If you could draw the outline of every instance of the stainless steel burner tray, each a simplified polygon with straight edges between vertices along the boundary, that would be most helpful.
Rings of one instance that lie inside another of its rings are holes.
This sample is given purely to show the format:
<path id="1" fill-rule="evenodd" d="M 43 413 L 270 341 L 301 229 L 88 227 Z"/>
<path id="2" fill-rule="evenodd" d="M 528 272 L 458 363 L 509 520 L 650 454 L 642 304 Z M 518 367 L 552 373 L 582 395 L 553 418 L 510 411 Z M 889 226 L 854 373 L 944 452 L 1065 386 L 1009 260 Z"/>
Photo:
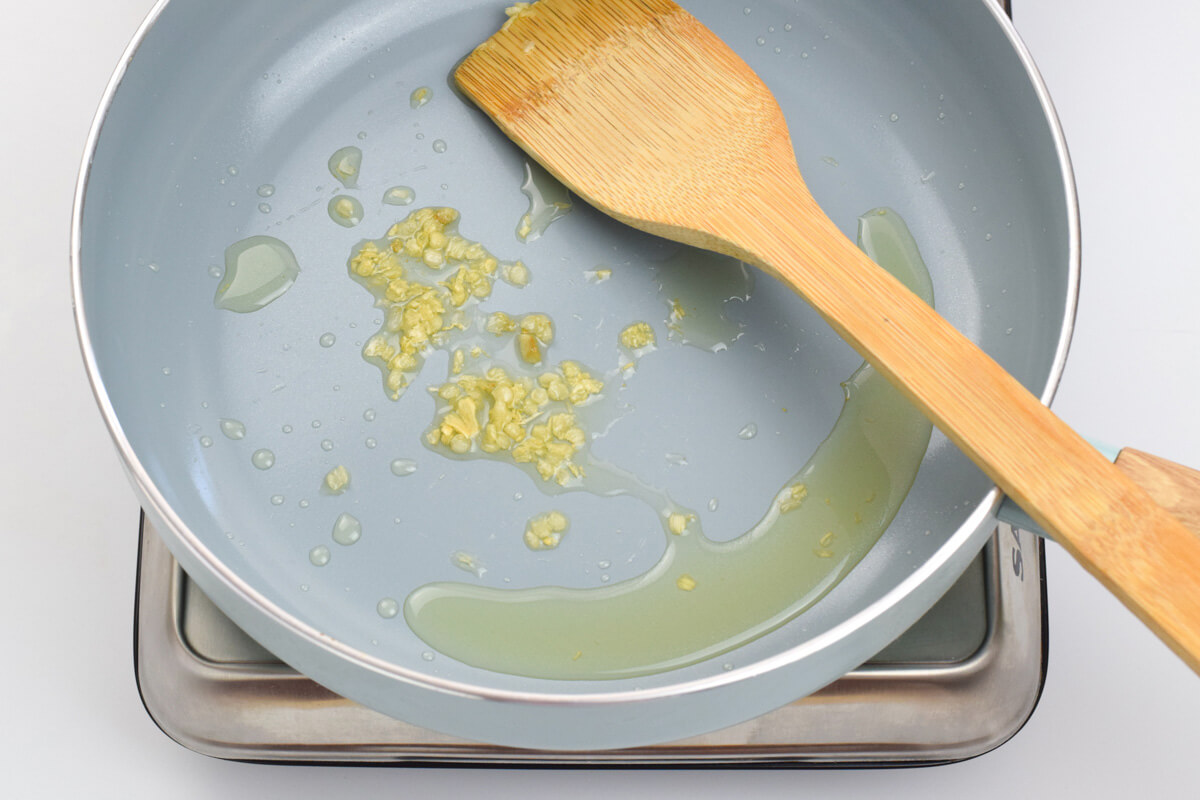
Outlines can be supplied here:
<path id="1" fill-rule="evenodd" d="M 966 574 L 927 616 L 870 662 L 817 693 L 754 720 L 721 731 L 659 746 L 609 752 L 567 753 L 505 749 L 456 739 L 391 719 L 334 694 L 286 666 L 239 630 L 186 578 L 149 523 L 143 520 L 135 620 L 135 662 L 139 689 L 149 714 L 168 736 L 196 752 L 227 759 L 298 763 L 351 763 L 522 766 L 872 766 L 946 763 L 979 755 L 1003 743 L 1020 729 L 1037 704 L 1047 663 L 1043 542 L 1037 537 L 1002 525 Z"/>

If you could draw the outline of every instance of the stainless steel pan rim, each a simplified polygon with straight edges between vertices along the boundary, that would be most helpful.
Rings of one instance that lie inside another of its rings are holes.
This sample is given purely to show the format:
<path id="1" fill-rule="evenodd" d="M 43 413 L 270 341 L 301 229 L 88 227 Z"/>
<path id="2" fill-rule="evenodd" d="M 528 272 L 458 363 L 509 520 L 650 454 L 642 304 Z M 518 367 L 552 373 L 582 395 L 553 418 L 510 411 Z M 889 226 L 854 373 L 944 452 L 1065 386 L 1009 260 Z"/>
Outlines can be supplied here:
<path id="1" fill-rule="evenodd" d="M 974 555 L 973 541 L 982 544 L 1002 495 L 994 486 L 935 555 L 890 592 L 850 620 L 820 636 L 768 658 L 717 675 L 658 688 L 633 689 L 609 693 L 552 694 L 543 692 L 500 690 L 435 677 L 388 662 L 341 643 L 281 609 L 226 567 L 181 520 L 157 489 L 123 431 L 98 370 L 82 290 L 82 211 L 98 140 L 115 95 L 130 63 L 171 0 L 159 0 L 135 33 L 105 91 L 88 135 L 74 197 L 70 245 L 72 295 L 78 337 L 89 379 L 103 417 L 140 498 L 148 510 L 172 530 L 191 561 L 201 566 L 226 590 L 300 642 L 387 678 L 450 696 L 532 706 L 617 706 L 699 693 L 769 674 L 835 642 L 849 639 L 884 617 L 897 600 L 932 578 L 966 548 Z M 1077 195 L 1065 138 L 1047 89 L 1031 57 L 1007 16 L 990 0 L 979 0 L 989 9 L 1023 65 L 1043 111 L 1057 151 L 1068 224 L 1068 266 L 1064 322 L 1041 401 L 1049 404 L 1063 372 L 1074 324 L 1080 276 L 1080 228 Z"/>

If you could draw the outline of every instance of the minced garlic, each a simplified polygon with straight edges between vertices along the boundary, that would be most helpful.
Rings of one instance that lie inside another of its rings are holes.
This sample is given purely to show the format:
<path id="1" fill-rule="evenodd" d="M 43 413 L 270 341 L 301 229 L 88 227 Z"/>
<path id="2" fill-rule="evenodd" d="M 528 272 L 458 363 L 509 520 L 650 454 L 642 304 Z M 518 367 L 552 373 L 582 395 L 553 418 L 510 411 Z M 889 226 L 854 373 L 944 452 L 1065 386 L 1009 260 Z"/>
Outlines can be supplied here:
<path id="1" fill-rule="evenodd" d="M 427 444 L 461 455 L 477 450 L 490 455 L 507 454 L 516 463 L 531 464 L 543 480 L 553 480 L 561 485 L 582 477 L 584 471 L 573 459 L 586 443 L 587 436 L 577 422 L 574 409 L 602 391 L 604 383 L 593 378 L 577 363 L 568 361 L 534 379 L 526 376 L 510 376 L 503 367 L 495 366 L 482 375 L 464 374 L 432 391 L 445 404 L 436 423 L 426 434 Z"/>
<path id="2" fill-rule="evenodd" d="M 502 279 L 513 286 L 520 287 L 528 285 L 530 278 L 529 270 L 523 262 L 519 261 L 504 265 L 501 272 Z"/>
<path id="3" fill-rule="evenodd" d="M 517 2 L 505 9 L 505 13 L 507 18 L 500 30 L 507 30 L 509 26 L 514 20 L 527 13 L 532 3 L 528 2 Z"/>
<path id="4" fill-rule="evenodd" d="M 459 213 L 452 208 L 423 208 L 391 227 L 384 239 L 365 242 L 352 256 L 349 266 L 351 275 L 371 292 L 384 312 L 384 326 L 363 345 L 362 357 L 382 369 L 386 391 L 397 400 L 421 366 L 429 349 L 444 345 L 449 332 L 467 327 L 460 310 L 469 303 L 490 296 L 497 272 L 517 266 L 502 264 L 479 244 L 461 237 L 454 228 Z M 453 270 L 449 277 L 437 283 L 422 275 Z"/>
<path id="5" fill-rule="evenodd" d="M 691 514 L 676 513 L 669 514 L 668 521 L 668 528 L 671 533 L 675 535 L 681 535 L 685 532 L 691 521 L 695 519 L 695 515 Z"/>
<path id="6" fill-rule="evenodd" d="M 820 539 L 817 546 L 813 551 L 814 555 L 820 558 L 832 558 L 834 553 L 831 547 L 836 537 L 832 531 L 827 531 Z"/>
<path id="7" fill-rule="evenodd" d="M 524 541 L 527 547 L 533 551 L 557 548 L 561 541 L 563 535 L 569 527 L 569 521 L 563 513 L 555 511 L 534 517 L 528 521 L 524 535 Z"/>
<path id="8" fill-rule="evenodd" d="M 350 482 L 350 475 L 345 466 L 340 465 L 330 470 L 324 477 L 324 485 L 332 494 L 341 494 L 347 489 Z"/>
<path id="9" fill-rule="evenodd" d="M 643 321 L 639 321 L 631 324 L 621 331 L 619 338 L 620 344 L 627 349 L 636 351 L 654 344 L 656 340 L 655 332 L 649 324 Z"/>
<path id="10" fill-rule="evenodd" d="M 781 513 L 787 513 L 800 507 L 809 493 L 804 483 L 797 483 L 785 488 L 780 500 L 779 507 Z"/>
<path id="11" fill-rule="evenodd" d="M 682 590 L 690 592 L 696 588 L 697 584 L 696 580 L 691 576 L 687 574 L 683 574 L 678 577 L 676 581 L 676 587 Z"/>
<path id="12" fill-rule="evenodd" d="M 499 336 L 518 330 L 518 322 L 509 315 L 503 312 L 495 312 L 489 315 L 485 324 L 485 330 L 494 335 Z"/>
<path id="13" fill-rule="evenodd" d="M 530 314 L 522 318 L 520 324 L 520 332 L 517 338 L 518 353 L 525 362 L 531 364 L 540 364 L 542 360 L 542 347 L 549 345 L 553 339 L 553 325 L 549 317 L 543 314 Z"/>

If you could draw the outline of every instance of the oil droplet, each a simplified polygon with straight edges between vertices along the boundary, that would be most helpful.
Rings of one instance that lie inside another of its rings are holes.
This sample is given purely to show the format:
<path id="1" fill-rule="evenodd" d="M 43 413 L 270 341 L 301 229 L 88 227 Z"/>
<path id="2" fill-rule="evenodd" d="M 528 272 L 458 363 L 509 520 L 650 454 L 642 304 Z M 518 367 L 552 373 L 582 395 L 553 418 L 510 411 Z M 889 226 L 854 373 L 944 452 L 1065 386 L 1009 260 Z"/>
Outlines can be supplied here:
<path id="1" fill-rule="evenodd" d="M 319 337 L 319 343 L 321 347 L 328 348 L 332 347 L 336 342 L 336 335 L 331 332 L 326 332 Z"/>
<path id="2" fill-rule="evenodd" d="M 303 509 L 309 508 L 310 503 L 305 499 L 299 500 L 298 506 Z"/>
<path id="3" fill-rule="evenodd" d="M 756 43 L 760 46 L 762 46 L 766 44 L 766 40 L 765 38 L 761 36 L 757 38 Z"/>
<path id="4" fill-rule="evenodd" d="M 285 497 L 282 495 L 276 494 L 278 495 L 273 495 L 270 499 L 271 505 L 281 506 L 285 501 Z"/>
<path id="5" fill-rule="evenodd" d="M 162 375 L 167 376 L 171 375 L 171 368 L 169 367 L 163 367 L 162 370 Z"/>
<path id="6" fill-rule="evenodd" d="M 889 119 L 893 123 L 898 121 L 900 117 L 897 113 L 894 113 L 890 114 Z"/>
<path id="7" fill-rule="evenodd" d="M 356 134 L 356 138 L 360 140 L 365 140 L 368 135 L 366 131 L 360 131 Z"/>
<path id="8" fill-rule="evenodd" d="M 276 300 L 291 288 L 300 272 L 298 264 L 292 251 L 285 243 L 273 237 L 259 235 L 244 239 L 230 246 L 225 253 L 225 272 L 214 299 L 214 305 L 219 308 L 240 313 L 254 312 Z"/>
<path id="9" fill-rule="evenodd" d="M 363 413 L 363 419 L 368 422 L 371 422 L 375 420 L 377 415 L 375 410 L 371 408 L 367 408 Z"/>
<path id="10" fill-rule="evenodd" d="M 293 432 L 293 426 L 289 424 L 284 424 L 281 429 L 284 434 L 289 434 Z"/>
<path id="11" fill-rule="evenodd" d="M 207 448 L 212 446 L 213 442 L 212 438 L 206 435 L 199 438 L 199 442 L 201 446 Z"/>
<path id="12" fill-rule="evenodd" d="M 259 449 L 253 453 L 251 460 L 252 464 L 257 468 L 261 470 L 267 470 L 274 466 L 275 462 L 275 455 L 270 449 Z"/>
<path id="13" fill-rule="evenodd" d="M 361 539 L 362 529 L 360 521 L 350 513 L 341 513 L 335 522 L 332 531 L 332 537 L 335 542 L 344 546 L 352 545 Z"/>
<path id="14" fill-rule="evenodd" d="M 271 184 L 261 184 L 256 191 L 258 196 L 264 198 L 272 197 L 275 192 L 275 187 Z"/>
<path id="15" fill-rule="evenodd" d="M 672 452 L 668 452 L 664 454 L 667 462 L 672 465 L 679 466 L 688 466 L 688 460 L 684 454 Z"/>
<path id="16" fill-rule="evenodd" d="M 329 158 L 328 167 L 331 174 L 347 189 L 356 189 L 362 161 L 362 151 L 356 146 L 347 146 L 338 150 Z"/>
<path id="17" fill-rule="evenodd" d="M 227 171 L 230 176 L 235 176 L 239 174 L 238 166 L 233 165 L 227 166 Z"/>
<path id="18" fill-rule="evenodd" d="M 158 272 L 161 268 L 155 263 L 152 262 L 147 265 L 149 270 L 153 272 Z"/>
<path id="19" fill-rule="evenodd" d="M 428 651 L 426 651 L 421 654 L 422 659 L 428 662 L 434 661 L 435 657 L 435 653 Z"/>
<path id="20" fill-rule="evenodd" d="M 319 567 L 324 566 L 329 563 L 331 555 L 329 548 L 324 545 L 318 545 L 309 550 L 309 559 L 312 564 Z"/>
<path id="21" fill-rule="evenodd" d="M 568 190 L 540 166 L 535 163 L 526 161 L 524 167 L 525 174 L 521 189 L 529 201 L 529 208 L 520 221 L 516 232 L 519 240 L 527 243 L 534 241 L 544 234 L 549 225 L 570 212 L 572 205 Z"/>
<path id="22" fill-rule="evenodd" d="M 222 274 L 221 268 L 217 265 L 210 265 L 208 269 L 208 274 L 213 278 L 220 278 Z"/>
<path id="23" fill-rule="evenodd" d="M 338 195 L 330 199 L 327 209 L 330 217 L 333 221 L 344 227 L 354 227 L 362 221 L 364 212 L 361 203 L 355 198 L 345 195 Z"/>
<path id="24" fill-rule="evenodd" d="M 410 104 L 411 108 L 416 109 L 425 105 L 431 100 L 433 95 L 432 90 L 428 87 L 423 86 L 414 90 L 410 96 Z"/>
<path id="25" fill-rule="evenodd" d="M 756 437 L 759 429 L 755 423 L 748 423 L 741 429 L 739 431 L 737 435 L 741 439 L 746 440 L 750 440 Z"/>
<path id="26" fill-rule="evenodd" d="M 991 233 L 987 233 L 984 237 L 986 241 L 990 241 L 993 238 Z"/>
<path id="27" fill-rule="evenodd" d="M 716 512 L 719 507 L 719 499 L 714 497 L 709 500 L 707 507 L 710 512 Z"/>
<path id="28" fill-rule="evenodd" d="M 266 214 L 271 214 L 272 208 L 269 204 L 264 202 L 258 205 L 258 209 L 261 213 Z"/>
<path id="29" fill-rule="evenodd" d="M 788 23 L 784 25 L 784 30 L 786 31 L 790 31 L 793 29 L 793 25 L 790 23 Z"/>
<path id="30" fill-rule="evenodd" d="M 486 568 L 472 555 L 463 551 L 456 551 L 451 556 L 450 561 L 455 567 L 480 577 L 487 572 Z"/>
<path id="31" fill-rule="evenodd" d="M 444 140 L 438 139 L 433 141 L 432 145 L 432 149 L 437 153 L 445 153 L 447 149 L 447 144 Z"/>
<path id="32" fill-rule="evenodd" d="M 393 186 L 386 190 L 381 201 L 388 205 L 407 206 L 414 202 L 415 198 L 415 192 L 411 187 L 405 186 Z"/>
<path id="33" fill-rule="evenodd" d="M 414 460 L 408 459 L 394 459 L 390 465 L 390 469 L 393 475 L 400 477 L 411 475 L 417 470 L 418 466 Z"/>
<path id="34" fill-rule="evenodd" d="M 369 436 L 365 441 L 365 446 L 369 449 L 374 449 L 377 445 L 377 440 Z"/>
<path id="35" fill-rule="evenodd" d="M 324 451 L 328 452 L 334 449 L 334 442 L 329 439 L 325 439 L 319 444 Z"/>
<path id="36" fill-rule="evenodd" d="M 219 425 L 221 432 L 228 438 L 232 440 L 240 440 L 244 438 L 246 433 L 245 425 L 239 421 L 232 419 L 221 419 Z"/>
<path id="37" fill-rule="evenodd" d="M 393 598 L 385 597 L 378 601 L 376 608 L 377 612 L 382 618 L 389 619 L 396 617 L 399 612 L 400 608 L 398 601 Z"/>

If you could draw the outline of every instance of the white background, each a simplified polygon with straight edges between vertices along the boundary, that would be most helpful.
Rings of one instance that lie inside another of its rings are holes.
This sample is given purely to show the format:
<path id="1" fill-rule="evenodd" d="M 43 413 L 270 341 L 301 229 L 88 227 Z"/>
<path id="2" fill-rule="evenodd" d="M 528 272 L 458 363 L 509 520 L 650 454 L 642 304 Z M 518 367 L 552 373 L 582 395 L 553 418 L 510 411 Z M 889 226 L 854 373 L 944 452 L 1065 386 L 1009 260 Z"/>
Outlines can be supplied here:
<path id="1" fill-rule="evenodd" d="M 999 750 L 962 764 L 915 770 L 859 771 L 529 771 L 300 768 L 225 763 L 193 754 L 161 735 L 141 706 L 133 677 L 131 634 L 138 511 L 89 391 L 75 339 L 68 286 L 68 227 L 72 192 L 85 135 L 108 76 L 152 0 L 6 0 L 0 13 L 0 152 L 8 189 L 0 194 L 0 504 L 1 518 L 0 629 L 0 795 L 7 797 L 323 797 L 472 794 L 499 797 L 771 797 L 973 797 L 1200 797 L 1200 681 L 1055 546 L 1049 554 L 1050 668 L 1042 702 L 1025 729 Z M 1062 117 L 1078 176 L 1084 226 L 1084 276 L 1075 343 L 1054 409 L 1080 429 L 1200 466 L 1200 427 L 1195 414 L 1200 386 L 1200 258 L 1196 246 L 1196 187 L 1200 180 L 1200 5 L 1176 0 L 1016 0 L 1016 22 L 1044 73 Z"/>

